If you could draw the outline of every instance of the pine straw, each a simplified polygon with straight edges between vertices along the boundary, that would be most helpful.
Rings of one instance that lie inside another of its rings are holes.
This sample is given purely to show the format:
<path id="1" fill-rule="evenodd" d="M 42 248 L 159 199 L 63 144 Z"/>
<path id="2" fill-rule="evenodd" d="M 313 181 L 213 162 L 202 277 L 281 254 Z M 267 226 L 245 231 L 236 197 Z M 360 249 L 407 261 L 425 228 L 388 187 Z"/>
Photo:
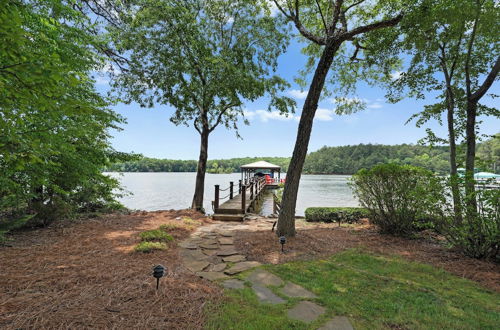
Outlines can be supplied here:
<path id="1" fill-rule="evenodd" d="M 174 223 L 181 227 L 170 232 L 178 240 L 187 236 L 194 227 L 183 225 L 183 221 L 174 219 L 184 215 L 203 222 L 210 221 L 203 216 L 190 211 L 165 211 L 161 212 L 141 212 L 128 215 L 112 215 L 63 227 L 54 226 L 50 228 L 14 234 L 15 241 L 11 247 L 0 247 L 0 329 L 45 328 L 140 328 L 197 329 L 202 328 L 204 321 L 204 306 L 211 302 L 217 302 L 222 295 L 218 287 L 187 272 L 181 265 L 175 243 L 169 243 L 169 249 L 148 254 L 134 252 L 133 248 L 139 241 L 139 231 L 158 228 L 161 224 Z M 158 263 L 168 267 L 168 275 L 160 280 L 160 291 L 155 290 L 156 281 L 151 275 L 152 267 Z"/>
<path id="2" fill-rule="evenodd" d="M 359 248 L 385 255 L 398 255 L 410 260 L 429 264 L 459 276 L 478 282 L 483 286 L 500 293 L 500 265 L 492 262 L 470 258 L 443 246 L 442 238 L 429 235 L 413 240 L 395 237 L 378 233 L 375 228 L 365 221 L 361 224 L 351 227 L 339 227 L 335 224 L 303 225 L 298 227 L 296 237 L 287 239 L 285 247 L 285 254 L 281 253 L 281 247 L 275 234 L 270 231 L 259 231 L 255 232 L 241 231 L 235 235 L 235 245 L 238 250 L 244 251 L 250 260 L 255 260 L 265 263 L 278 264 L 295 260 L 306 260 L 328 256 L 352 248 Z"/>

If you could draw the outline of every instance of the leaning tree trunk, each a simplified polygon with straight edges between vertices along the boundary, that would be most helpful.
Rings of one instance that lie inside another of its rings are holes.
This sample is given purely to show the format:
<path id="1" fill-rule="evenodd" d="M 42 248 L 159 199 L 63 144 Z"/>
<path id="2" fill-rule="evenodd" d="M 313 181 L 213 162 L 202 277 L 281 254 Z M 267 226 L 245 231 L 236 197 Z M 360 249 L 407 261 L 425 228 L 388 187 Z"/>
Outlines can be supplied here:
<path id="1" fill-rule="evenodd" d="M 465 174 L 466 209 L 467 217 L 471 217 L 475 215 L 477 211 L 477 204 L 475 190 L 474 172 L 476 147 L 476 131 L 475 133 L 476 126 L 477 106 L 477 102 L 467 100 L 467 105 L 466 137 L 466 144 L 467 148 L 466 153 L 466 176 Z"/>
<path id="2" fill-rule="evenodd" d="M 191 208 L 198 211 L 204 211 L 203 206 L 205 177 L 207 164 L 208 152 L 208 142 L 209 132 L 208 128 L 203 128 L 200 135 L 201 139 L 200 147 L 200 151 L 197 170 L 195 189 L 194 195 Z"/>
<path id="3" fill-rule="evenodd" d="M 300 119 L 296 141 L 292 157 L 288 168 L 279 217 L 276 232 L 278 236 L 295 236 L 295 214 L 296 202 L 301 174 L 306 156 L 314 118 L 318 103 L 328 72 L 333 61 L 334 56 L 340 45 L 340 42 L 333 42 L 326 45 L 318 64 L 305 101 Z"/>

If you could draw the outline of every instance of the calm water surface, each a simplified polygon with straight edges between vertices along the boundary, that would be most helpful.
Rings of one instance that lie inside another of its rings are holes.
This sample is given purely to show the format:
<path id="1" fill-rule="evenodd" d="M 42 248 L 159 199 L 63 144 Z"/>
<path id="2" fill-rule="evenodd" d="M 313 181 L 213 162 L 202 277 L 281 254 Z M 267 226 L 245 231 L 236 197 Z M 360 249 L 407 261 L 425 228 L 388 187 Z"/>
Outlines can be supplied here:
<path id="1" fill-rule="evenodd" d="M 167 209 L 181 209 L 190 207 L 194 191 L 196 173 L 157 173 L 107 173 L 111 176 L 116 177 L 121 181 L 122 185 L 130 194 L 121 198 L 120 200 L 127 208 L 152 211 Z M 353 197 L 352 192 L 347 183 L 350 176 L 338 175 L 302 175 L 300 183 L 297 205 L 297 215 L 303 215 L 306 208 L 316 206 L 358 206 L 357 200 Z M 211 201 L 214 197 L 214 185 L 218 184 L 223 188 L 227 187 L 230 181 L 237 183 L 241 177 L 239 173 L 231 174 L 206 174 L 204 206 L 207 213 L 212 213 Z M 264 200 L 261 213 L 265 215 L 272 213 L 272 201 L 270 193 Z"/>

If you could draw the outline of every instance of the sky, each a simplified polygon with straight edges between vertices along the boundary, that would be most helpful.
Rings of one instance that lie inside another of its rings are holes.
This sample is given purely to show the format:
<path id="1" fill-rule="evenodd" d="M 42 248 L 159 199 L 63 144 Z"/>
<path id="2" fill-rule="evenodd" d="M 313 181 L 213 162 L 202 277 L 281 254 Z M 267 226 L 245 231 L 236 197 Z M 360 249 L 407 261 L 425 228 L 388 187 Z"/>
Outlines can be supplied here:
<path id="1" fill-rule="evenodd" d="M 335 104 L 329 98 L 320 102 L 316 115 L 309 145 L 309 152 L 315 151 L 324 146 L 338 146 L 360 144 L 388 144 L 415 143 L 425 136 L 425 128 L 432 128 L 440 137 L 447 138 L 446 128 L 433 121 L 423 127 L 417 128 L 413 122 L 404 125 L 411 115 L 422 110 L 424 105 L 433 103 L 433 97 L 428 94 L 426 100 L 407 99 L 395 104 L 386 103 L 383 89 L 360 83 L 357 89 L 357 97 L 366 101 L 366 109 L 350 115 L 339 116 L 334 114 Z M 262 98 L 254 102 L 245 103 L 245 113 L 250 122 L 250 126 L 240 125 L 239 130 L 242 139 L 237 139 L 235 133 L 222 126 L 216 128 L 209 138 L 209 159 L 224 159 L 238 157 L 290 157 L 294 147 L 301 110 L 306 94 L 293 81 L 305 63 L 306 57 L 300 53 L 301 45 L 297 42 L 292 42 L 286 53 L 280 57 L 277 73 L 291 83 L 291 88 L 285 94 L 292 97 L 297 101 L 297 112 L 287 118 L 267 111 L 267 98 Z M 148 157 L 165 159 L 198 159 L 200 138 L 194 127 L 176 126 L 168 120 L 175 110 L 167 105 L 157 105 L 153 108 L 142 108 L 136 104 L 117 104 L 113 109 L 126 118 L 127 124 L 122 125 L 123 131 L 112 131 L 112 145 L 118 151 L 139 153 Z M 500 118 L 483 118 L 480 132 L 489 135 L 500 132 Z M 100 92 L 105 93 L 109 90 L 109 80 L 104 74 L 97 77 L 96 86 Z M 488 99 L 483 103 L 499 108 L 499 100 Z M 497 81 L 489 91 L 500 95 L 500 85 Z"/>

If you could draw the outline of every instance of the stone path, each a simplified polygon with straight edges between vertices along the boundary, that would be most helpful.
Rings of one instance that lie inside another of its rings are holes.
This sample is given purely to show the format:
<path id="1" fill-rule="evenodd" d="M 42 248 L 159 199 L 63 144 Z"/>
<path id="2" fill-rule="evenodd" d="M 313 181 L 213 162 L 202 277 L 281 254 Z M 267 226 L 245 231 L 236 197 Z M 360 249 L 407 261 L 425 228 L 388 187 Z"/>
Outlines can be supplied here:
<path id="1" fill-rule="evenodd" d="M 220 283 L 227 289 L 245 289 L 245 281 L 229 277 L 262 265 L 256 261 L 248 261 L 245 255 L 240 254 L 234 247 L 234 241 L 233 232 L 238 230 L 269 229 L 269 221 L 265 222 L 254 223 L 250 226 L 244 223 L 215 223 L 205 226 L 199 227 L 189 238 L 178 244 L 183 263 L 186 268 L 197 275 L 211 281 L 224 280 Z M 277 288 L 280 295 L 290 298 L 310 299 L 300 301 L 286 312 L 290 319 L 298 320 L 307 323 L 313 322 L 326 312 L 325 308 L 309 300 L 318 298 L 315 294 L 294 283 L 284 281 L 277 276 L 265 270 L 257 268 L 250 273 L 245 278 L 261 303 L 272 304 L 285 304 L 287 300 L 274 293 L 269 287 Z M 343 316 L 335 316 L 317 330 L 353 330 L 350 320 Z"/>

